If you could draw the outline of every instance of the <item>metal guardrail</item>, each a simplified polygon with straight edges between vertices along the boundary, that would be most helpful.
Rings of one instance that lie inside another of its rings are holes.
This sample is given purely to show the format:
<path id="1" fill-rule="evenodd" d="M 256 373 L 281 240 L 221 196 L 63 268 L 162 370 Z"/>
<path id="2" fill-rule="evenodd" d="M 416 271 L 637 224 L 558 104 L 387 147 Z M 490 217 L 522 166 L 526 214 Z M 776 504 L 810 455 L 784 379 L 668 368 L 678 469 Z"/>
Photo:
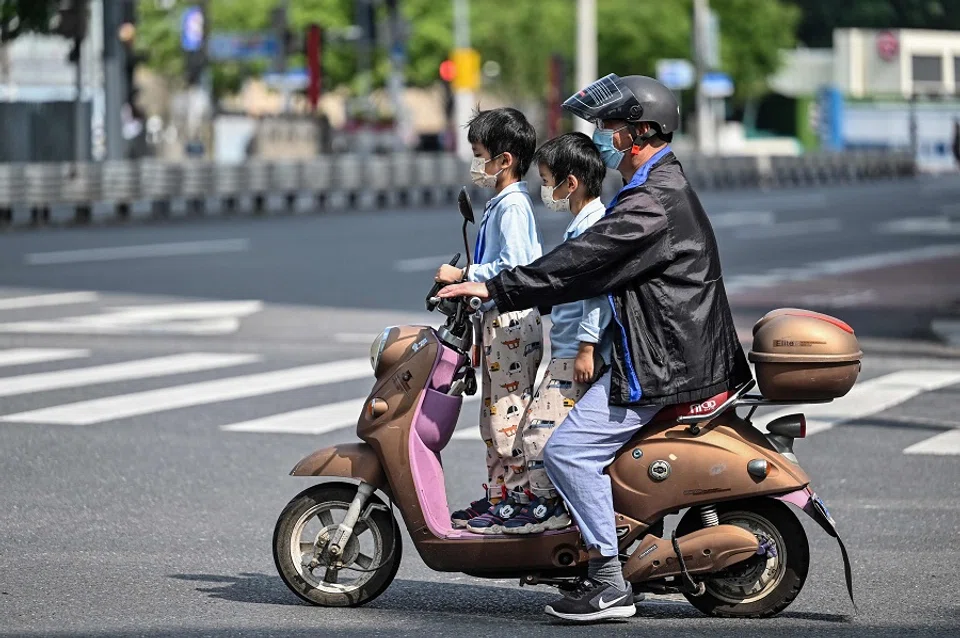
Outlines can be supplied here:
<path id="1" fill-rule="evenodd" d="M 251 161 L 241 164 L 217 164 L 203 161 L 167 162 L 152 159 L 96 163 L 0 164 L 0 227 L 165 216 L 175 209 L 197 214 L 257 213 L 451 203 L 462 184 L 469 184 L 468 164 L 453 155 L 434 153 L 400 153 L 392 155 L 345 155 L 323 156 L 304 161 Z M 908 152 L 858 152 L 811 154 L 794 157 L 681 157 L 681 163 L 695 189 L 769 188 L 848 183 L 910 176 L 916 173 L 915 159 Z M 619 175 L 610 170 L 604 184 L 604 198 L 612 197 L 622 185 Z M 478 200 L 485 194 L 471 186 L 471 194 Z M 527 177 L 536 183 L 536 166 Z"/>

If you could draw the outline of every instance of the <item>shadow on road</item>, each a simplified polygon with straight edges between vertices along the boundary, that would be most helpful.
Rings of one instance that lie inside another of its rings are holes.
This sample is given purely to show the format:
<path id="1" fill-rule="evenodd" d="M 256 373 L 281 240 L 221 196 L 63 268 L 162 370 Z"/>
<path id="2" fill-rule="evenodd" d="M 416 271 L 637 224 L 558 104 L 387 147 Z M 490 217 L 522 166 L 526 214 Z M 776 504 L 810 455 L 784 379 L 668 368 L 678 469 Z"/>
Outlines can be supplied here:
<path id="1" fill-rule="evenodd" d="M 414 609 L 433 614 L 455 614 L 462 617 L 473 616 L 482 619 L 489 617 L 491 609 L 496 609 L 498 614 L 505 614 L 514 621 L 549 622 L 543 613 L 544 606 L 557 598 L 558 594 L 548 589 L 534 589 L 460 583 L 417 581 L 396 579 L 380 597 L 364 606 L 369 609 L 407 613 Z M 306 605 L 287 589 L 278 576 L 253 573 L 242 573 L 235 576 L 207 574 L 174 574 L 172 578 L 211 585 L 196 589 L 212 598 L 245 603 L 277 605 Z M 639 605 L 636 619 L 662 620 L 667 619 L 706 619 L 703 615 L 687 603 L 652 598 Z M 795 611 L 785 611 L 779 618 L 832 623 L 848 623 L 853 620 L 848 615 Z"/>
<path id="2" fill-rule="evenodd" d="M 239 602 L 278 605 L 305 605 L 285 586 L 279 576 L 253 573 L 242 573 L 235 576 L 208 574 L 176 574 L 169 576 L 174 579 L 209 584 L 205 587 L 197 587 L 197 591 L 208 594 L 210 598 Z"/>

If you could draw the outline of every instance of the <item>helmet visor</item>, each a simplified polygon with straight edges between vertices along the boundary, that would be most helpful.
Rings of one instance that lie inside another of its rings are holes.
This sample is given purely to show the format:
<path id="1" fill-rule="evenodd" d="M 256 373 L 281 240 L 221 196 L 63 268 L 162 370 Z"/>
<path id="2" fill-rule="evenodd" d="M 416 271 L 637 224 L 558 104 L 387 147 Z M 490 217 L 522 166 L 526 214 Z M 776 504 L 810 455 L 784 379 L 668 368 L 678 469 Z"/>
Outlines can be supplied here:
<path id="1" fill-rule="evenodd" d="M 568 98 L 562 105 L 564 109 L 576 116 L 588 121 L 597 122 L 606 119 L 626 119 L 627 114 L 631 113 L 631 106 L 639 106 L 635 96 L 622 82 L 616 74 L 611 73 L 589 85 Z"/>

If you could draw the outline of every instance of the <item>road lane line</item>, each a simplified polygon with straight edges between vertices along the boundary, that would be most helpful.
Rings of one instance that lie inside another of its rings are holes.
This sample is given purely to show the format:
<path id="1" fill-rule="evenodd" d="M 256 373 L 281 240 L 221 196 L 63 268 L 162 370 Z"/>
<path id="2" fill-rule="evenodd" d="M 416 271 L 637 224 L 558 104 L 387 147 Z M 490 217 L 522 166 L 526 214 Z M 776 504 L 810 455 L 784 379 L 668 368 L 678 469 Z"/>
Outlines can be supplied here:
<path id="1" fill-rule="evenodd" d="M 97 292 L 79 291 L 78 292 L 58 293 L 18 297 L 0 298 L 0 310 L 9 310 L 75 304 L 89 303 L 94 302 L 99 298 Z"/>
<path id="2" fill-rule="evenodd" d="M 25 254 L 25 264 L 30 265 L 44 265 L 97 262 L 145 258 L 239 252 L 248 250 L 250 242 L 246 239 L 227 239 L 223 240 L 214 240 L 123 246 Z"/>
<path id="3" fill-rule="evenodd" d="M 263 418 L 221 426 L 221 430 L 235 432 L 299 434 L 318 435 L 356 426 L 357 421 L 366 402 L 366 398 L 343 401 L 310 408 L 273 415 Z M 463 407 L 480 399 L 478 395 L 464 397 Z"/>
<path id="4" fill-rule="evenodd" d="M 840 230 L 841 226 L 840 220 L 832 218 L 824 219 L 800 220 L 791 222 L 784 222 L 769 226 L 759 226 L 748 228 L 742 228 L 736 231 L 735 237 L 739 239 L 760 239 L 794 237 L 812 234 L 834 232 Z"/>
<path id="5" fill-rule="evenodd" d="M 16 348 L 12 349 L 0 350 L 0 367 L 7 366 L 26 365 L 30 364 L 65 360 L 86 357 L 90 355 L 90 350 L 76 349 L 36 348 Z"/>
<path id="6" fill-rule="evenodd" d="M 369 359 L 365 357 L 321 364 L 311 365 L 183 385 L 62 405 L 0 417 L 0 421 L 73 425 L 87 425 L 124 418 L 180 408 L 252 397 L 344 381 L 370 377 Z"/>
<path id="7" fill-rule="evenodd" d="M 245 364 L 260 360 L 259 355 L 241 354 L 224 354 L 188 353 L 88 367 L 8 377 L 0 377 L 0 397 L 129 380 L 203 371 Z"/>
<path id="8" fill-rule="evenodd" d="M 799 412 L 806 414 L 807 436 L 825 431 L 839 424 L 868 417 L 893 407 L 921 394 L 960 383 L 960 371 L 956 372 L 941 370 L 906 370 L 860 382 L 845 396 L 826 404 L 799 405 L 784 409 L 754 419 L 754 426 L 762 430 L 774 419 Z"/>
<path id="9" fill-rule="evenodd" d="M 450 262 L 451 254 L 399 260 L 394 263 L 394 269 L 399 272 L 409 273 L 431 271 L 436 271 L 441 264 Z"/>
<path id="10" fill-rule="evenodd" d="M 960 429 L 952 429 L 910 446 L 904 450 L 904 454 L 921 455 L 960 455 Z"/>
<path id="11" fill-rule="evenodd" d="M 791 268 L 777 268 L 762 274 L 750 274 L 725 277 L 727 292 L 731 294 L 750 289 L 772 287 L 787 282 L 807 281 L 824 277 L 909 264 L 923 261 L 960 256 L 960 243 L 935 245 L 912 249 L 864 255 L 817 262 Z"/>
<path id="12" fill-rule="evenodd" d="M 731 211 L 726 212 L 707 214 L 713 228 L 715 229 L 740 228 L 740 227 L 762 225 L 767 226 L 775 224 L 774 212 L 770 211 Z"/>

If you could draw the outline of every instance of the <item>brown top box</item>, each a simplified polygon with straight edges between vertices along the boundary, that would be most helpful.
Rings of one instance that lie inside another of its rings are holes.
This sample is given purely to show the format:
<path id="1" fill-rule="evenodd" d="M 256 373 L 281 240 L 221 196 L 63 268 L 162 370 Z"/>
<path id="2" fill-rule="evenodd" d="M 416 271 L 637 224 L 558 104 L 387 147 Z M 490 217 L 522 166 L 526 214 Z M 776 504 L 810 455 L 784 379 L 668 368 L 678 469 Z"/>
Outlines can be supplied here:
<path id="1" fill-rule="evenodd" d="M 772 311 L 759 320 L 753 328 L 754 338 L 753 347 L 749 354 L 750 361 L 758 363 L 791 363 L 795 362 L 818 363 L 838 363 L 858 361 L 863 356 L 853 329 L 846 323 L 832 316 L 802 309 L 783 308 Z"/>

